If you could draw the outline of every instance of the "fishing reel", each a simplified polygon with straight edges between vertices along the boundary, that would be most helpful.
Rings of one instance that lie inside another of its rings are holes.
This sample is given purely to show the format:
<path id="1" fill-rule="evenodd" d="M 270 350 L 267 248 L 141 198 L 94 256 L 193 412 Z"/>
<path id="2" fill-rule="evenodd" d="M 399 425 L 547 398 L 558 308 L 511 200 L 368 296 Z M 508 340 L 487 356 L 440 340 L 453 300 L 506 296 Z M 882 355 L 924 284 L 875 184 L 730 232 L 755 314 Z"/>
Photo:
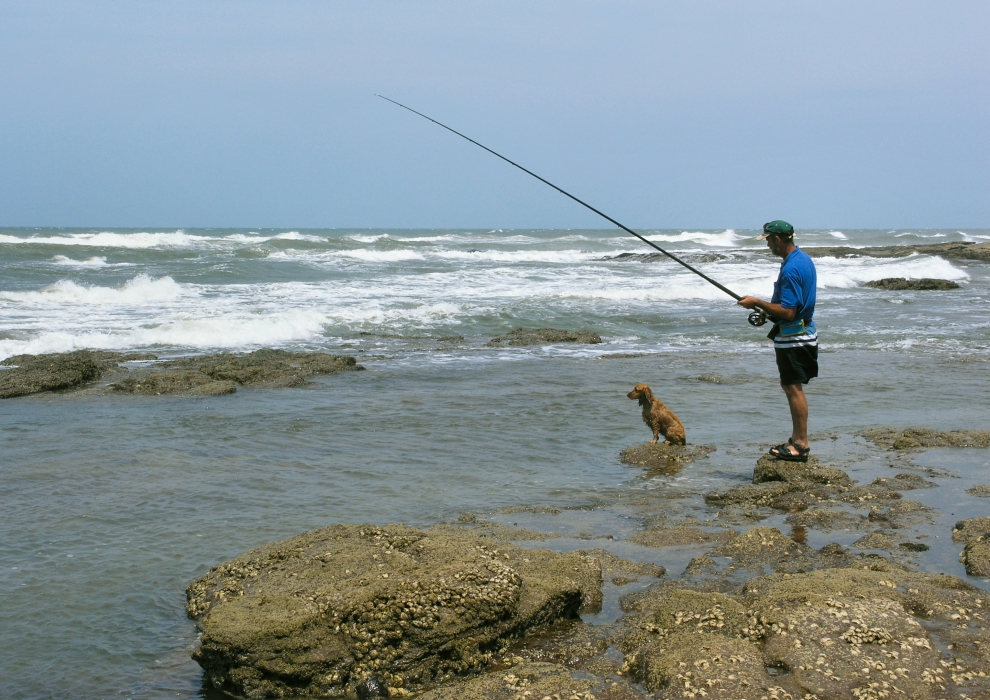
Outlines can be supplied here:
<path id="1" fill-rule="evenodd" d="M 748 317 L 749 324 L 756 327 L 762 326 L 768 321 L 768 315 L 765 311 L 757 309 L 751 312 Z"/>

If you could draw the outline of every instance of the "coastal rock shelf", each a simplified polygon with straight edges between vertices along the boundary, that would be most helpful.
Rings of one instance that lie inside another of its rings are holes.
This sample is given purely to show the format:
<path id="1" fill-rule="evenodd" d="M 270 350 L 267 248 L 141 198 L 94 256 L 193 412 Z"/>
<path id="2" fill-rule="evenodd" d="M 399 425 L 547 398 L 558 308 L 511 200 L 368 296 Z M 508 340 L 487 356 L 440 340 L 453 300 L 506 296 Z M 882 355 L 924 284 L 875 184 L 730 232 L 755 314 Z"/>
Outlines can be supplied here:
<path id="1" fill-rule="evenodd" d="M 216 567 L 187 589 L 188 614 L 197 620 L 202 631 L 201 645 L 194 654 L 213 686 L 247 698 L 294 695 L 331 696 L 354 692 L 358 685 L 376 679 L 399 692 L 421 689 L 484 666 L 510 641 L 535 628 L 574 617 L 584 604 L 594 609 L 601 601 L 602 569 L 599 559 L 578 554 L 524 549 L 460 528 L 438 526 L 425 531 L 394 524 L 386 527 L 338 525 L 265 546 Z"/>
<path id="2" fill-rule="evenodd" d="M 215 354 L 158 362 L 155 355 L 82 350 L 69 353 L 42 355 L 20 355 L 7 358 L 0 365 L 11 368 L 0 370 L 0 398 L 10 398 L 48 391 L 95 389 L 97 393 L 121 393 L 151 395 L 211 396 L 233 393 L 241 386 L 290 387 L 303 385 L 313 376 L 363 370 L 353 357 L 314 352 L 308 353 L 266 349 L 246 354 Z M 147 364 L 123 366 L 134 361 Z"/>
<path id="3" fill-rule="evenodd" d="M 915 571 L 918 558 L 930 548 L 915 526 L 932 524 L 934 509 L 901 494 L 938 488 L 940 483 L 907 470 L 859 486 L 847 471 L 814 458 L 803 464 L 762 456 L 754 466 L 752 483 L 676 497 L 703 500 L 702 511 L 652 514 L 618 547 L 646 553 L 632 562 L 604 549 L 562 553 L 534 548 L 540 539 L 551 545 L 559 537 L 462 516 L 461 523 L 418 530 L 403 526 L 338 525 L 263 547 L 218 566 L 187 588 L 188 610 L 203 634 L 195 656 L 211 685 L 240 697 L 420 697 L 429 700 L 527 700 L 550 697 L 571 700 L 646 700 L 650 698 L 806 698 L 854 700 L 894 698 L 990 697 L 990 658 L 987 654 L 990 595 L 958 577 Z M 950 539 L 965 546 L 960 558 L 969 576 L 990 576 L 990 517 L 959 520 Z M 876 429 L 867 433 L 876 452 L 907 440 L 911 447 L 981 444 L 984 432 Z M 714 446 L 638 445 L 623 452 L 623 462 L 666 466 L 670 458 L 712 459 Z M 679 575 L 669 577 L 654 558 L 686 547 L 692 557 Z M 845 542 L 811 546 L 807 531 L 842 532 Z M 781 513 L 791 531 L 752 523 Z M 577 615 L 610 610 L 611 622 L 590 624 Z M 561 513 L 555 509 L 521 509 L 537 518 Z"/>

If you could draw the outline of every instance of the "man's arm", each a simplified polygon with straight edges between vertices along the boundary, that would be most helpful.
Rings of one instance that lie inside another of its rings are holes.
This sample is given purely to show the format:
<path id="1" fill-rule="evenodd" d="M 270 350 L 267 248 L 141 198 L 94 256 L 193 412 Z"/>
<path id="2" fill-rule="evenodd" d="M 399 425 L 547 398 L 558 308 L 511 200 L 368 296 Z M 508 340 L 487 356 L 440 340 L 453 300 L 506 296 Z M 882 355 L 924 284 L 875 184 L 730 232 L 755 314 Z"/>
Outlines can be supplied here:
<path id="1" fill-rule="evenodd" d="M 758 308 L 762 310 L 775 320 L 788 322 L 794 320 L 797 315 L 797 309 L 784 307 L 780 304 L 775 304 L 750 296 L 745 296 L 736 303 L 744 308 L 751 309 Z"/>

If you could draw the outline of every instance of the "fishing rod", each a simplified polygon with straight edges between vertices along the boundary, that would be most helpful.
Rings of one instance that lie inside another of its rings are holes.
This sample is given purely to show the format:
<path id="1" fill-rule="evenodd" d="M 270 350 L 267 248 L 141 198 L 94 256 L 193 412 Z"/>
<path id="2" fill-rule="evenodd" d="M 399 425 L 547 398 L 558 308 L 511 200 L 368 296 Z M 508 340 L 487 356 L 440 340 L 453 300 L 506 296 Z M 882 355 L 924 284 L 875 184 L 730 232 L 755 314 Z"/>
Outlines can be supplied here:
<path id="1" fill-rule="evenodd" d="M 639 239 L 702 278 L 738 301 L 744 298 L 666 250 L 587 203 L 535 173 L 478 142 L 446 125 L 439 122 L 426 115 L 396 101 L 377 93 L 376 96 L 411 112 L 447 130 L 494 155 L 554 189 L 602 217 L 623 230 Z M 764 311 L 756 310 L 749 315 L 748 320 L 751 325 L 760 326 L 766 323 L 767 317 Z"/>

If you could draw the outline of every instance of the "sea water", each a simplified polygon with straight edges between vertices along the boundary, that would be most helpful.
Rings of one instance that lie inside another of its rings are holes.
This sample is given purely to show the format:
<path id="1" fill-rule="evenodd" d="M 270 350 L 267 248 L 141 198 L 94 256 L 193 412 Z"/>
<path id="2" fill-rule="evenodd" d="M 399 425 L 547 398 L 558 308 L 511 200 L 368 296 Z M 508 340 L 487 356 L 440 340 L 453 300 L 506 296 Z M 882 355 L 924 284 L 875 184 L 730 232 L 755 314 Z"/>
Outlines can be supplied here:
<path id="1" fill-rule="evenodd" d="M 166 230 L 0 229 L 0 357 L 90 348 L 150 352 L 164 357 L 274 347 L 353 354 L 367 371 L 324 377 L 296 389 L 241 389 L 234 395 L 208 398 L 48 395 L 0 401 L 0 698 L 196 697 L 205 693 L 199 668 L 189 656 L 196 643 L 196 627 L 184 614 L 184 588 L 213 565 L 261 544 L 341 521 L 425 525 L 516 505 L 589 506 L 656 483 L 618 460 L 619 450 L 650 437 L 626 391 L 644 380 L 683 419 L 691 442 L 712 443 L 741 456 L 668 478 L 698 482 L 747 477 L 761 444 L 786 438 L 789 425 L 765 328 L 753 328 L 728 296 L 670 260 L 639 262 L 613 258 L 651 250 L 622 232 L 555 230 Z M 865 426 L 987 428 L 990 403 L 990 264 L 915 254 L 903 258 L 816 257 L 819 280 L 816 322 L 821 336 L 821 376 L 808 387 L 812 431 L 851 435 Z M 751 231 L 644 231 L 652 239 L 738 293 L 769 297 L 779 264 Z M 854 247 L 990 240 L 990 230 L 799 231 L 798 244 Z M 596 330 L 603 344 L 518 348 L 486 348 L 487 341 L 516 327 Z M 883 277 L 933 277 L 957 281 L 960 289 L 941 292 L 884 292 L 862 284 Z M 986 455 L 970 451 L 950 466 L 967 483 L 990 482 Z M 616 526 L 621 514 L 590 520 Z"/>

